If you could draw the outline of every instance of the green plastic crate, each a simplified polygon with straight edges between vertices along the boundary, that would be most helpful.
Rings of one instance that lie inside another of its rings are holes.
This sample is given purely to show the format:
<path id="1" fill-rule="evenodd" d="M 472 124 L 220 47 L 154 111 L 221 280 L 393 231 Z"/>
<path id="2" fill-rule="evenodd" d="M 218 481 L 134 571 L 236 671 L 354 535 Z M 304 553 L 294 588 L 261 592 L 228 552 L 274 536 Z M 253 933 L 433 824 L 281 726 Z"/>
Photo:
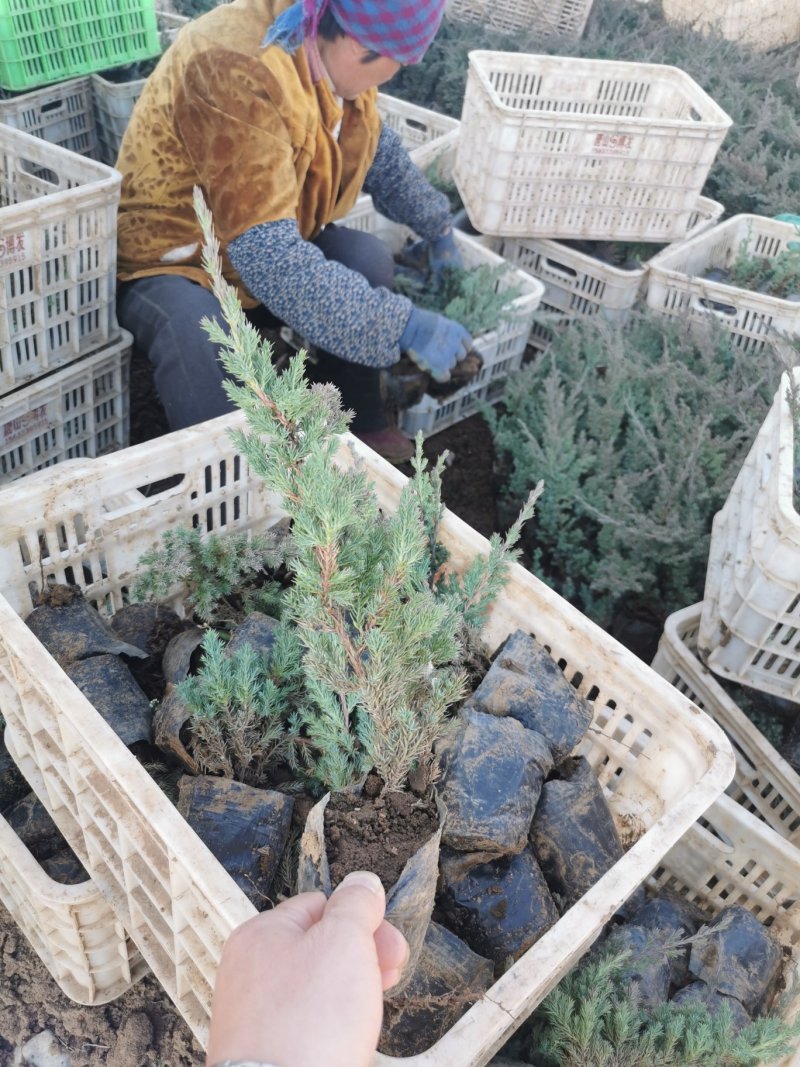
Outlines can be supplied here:
<path id="1" fill-rule="evenodd" d="M 155 56 L 161 52 L 154 0 L 0 0 L 0 88 L 22 90 Z"/>

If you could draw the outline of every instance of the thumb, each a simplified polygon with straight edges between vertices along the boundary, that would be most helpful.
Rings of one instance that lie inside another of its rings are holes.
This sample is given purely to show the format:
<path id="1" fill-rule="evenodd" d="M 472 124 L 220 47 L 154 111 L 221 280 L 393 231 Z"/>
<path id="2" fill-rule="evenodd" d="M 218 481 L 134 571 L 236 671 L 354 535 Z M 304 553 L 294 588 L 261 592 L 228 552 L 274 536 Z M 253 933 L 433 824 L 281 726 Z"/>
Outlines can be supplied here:
<path id="1" fill-rule="evenodd" d="M 378 929 L 384 916 L 386 903 L 384 889 L 378 876 L 370 872 L 358 871 L 349 873 L 336 888 L 326 904 L 323 920 L 326 924 L 331 922 L 349 926 L 357 926 L 361 931 L 372 934 Z"/>

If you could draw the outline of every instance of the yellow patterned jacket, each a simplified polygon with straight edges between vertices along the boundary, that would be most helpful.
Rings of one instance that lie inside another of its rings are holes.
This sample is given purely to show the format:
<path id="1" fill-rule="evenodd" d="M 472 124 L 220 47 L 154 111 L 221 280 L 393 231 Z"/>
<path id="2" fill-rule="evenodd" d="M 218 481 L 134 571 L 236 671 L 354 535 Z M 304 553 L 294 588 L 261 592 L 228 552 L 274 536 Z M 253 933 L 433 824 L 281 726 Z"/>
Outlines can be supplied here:
<path id="1" fill-rule="evenodd" d="M 193 187 L 199 184 L 210 206 L 222 247 L 224 276 L 237 287 L 244 306 L 258 303 L 245 290 L 224 252 L 228 242 L 257 224 L 296 218 L 300 234 L 308 241 L 330 222 L 343 217 L 355 203 L 376 151 L 381 128 L 374 88 L 339 106 L 325 80 L 313 83 L 303 47 L 293 57 L 276 46 L 260 46 L 267 28 L 289 0 L 232 0 L 186 26 L 146 82 L 123 139 L 117 165 L 123 175 L 118 224 L 119 280 L 171 272 L 209 286 L 200 258 L 200 233 L 192 205 Z"/>

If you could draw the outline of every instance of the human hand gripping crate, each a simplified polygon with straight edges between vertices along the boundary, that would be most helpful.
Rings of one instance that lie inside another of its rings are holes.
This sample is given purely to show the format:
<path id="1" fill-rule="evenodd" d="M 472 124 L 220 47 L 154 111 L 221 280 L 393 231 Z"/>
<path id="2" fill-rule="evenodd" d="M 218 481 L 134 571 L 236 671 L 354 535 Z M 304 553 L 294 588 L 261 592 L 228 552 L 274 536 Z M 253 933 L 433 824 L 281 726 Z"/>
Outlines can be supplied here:
<path id="1" fill-rule="evenodd" d="M 35 378 L 89 354 L 120 336 L 115 313 L 116 277 L 116 216 L 122 175 L 108 167 L 16 129 L 0 124 L 0 381 L 0 397 Z"/>
<path id="2" fill-rule="evenodd" d="M 720 796 L 657 865 L 649 884 L 659 890 L 670 890 L 713 915 L 732 903 L 745 907 L 767 926 L 783 947 L 784 955 L 781 983 L 772 1010 L 788 1023 L 794 1022 L 800 1013 L 800 851 L 730 798 Z M 800 1050 L 796 1050 L 777 1065 L 773 1060 L 768 1067 L 800 1067 Z"/>
<path id="3" fill-rule="evenodd" d="M 724 729 L 733 746 L 736 758 L 736 773 L 727 790 L 728 795 L 770 826 L 795 847 L 800 847 L 800 778 L 739 707 L 697 656 L 697 644 L 702 604 L 696 604 L 675 612 L 667 618 L 652 667 L 708 714 Z"/>
<path id="4" fill-rule="evenodd" d="M 795 444 L 797 417 L 788 398 L 790 375 L 786 372 L 766 418 L 720 512 L 714 517 L 698 643 L 700 656 L 712 671 L 732 680 L 795 701 L 800 701 L 800 517 L 795 506 L 796 469 Z M 795 390 L 800 389 L 800 367 L 791 372 Z"/>
<path id="5" fill-rule="evenodd" d="M 506 236 L 668 242 L 684 237 L 711 165 L 732 120 L 685 72 L 671 66 L 487 51 L 470 52 L 460 140 L 455 165 L 455 180 L 472 224 L 483 234 Z"/>
<path id="6" fill-rule="evenodd" d="M 226 936 L 255 910 L 141 766 L 24 624 L 35 591 L 51 581 L 74 580 L 103 612 L 111 615 L 123 605 L 142 553 L 159 545 L 162 532 L 180 525 L 219 532 L 263 529 L 280 518 L 275 496 L 250 471 L 231 443 L 228 431 L 244 422 L 235 414 L 151 441 L 86 465 L 35 474 L 3 491 L 4 524 L 0 561 L 0 702 L 8 711 L 7 733 L 12 754 L 201 1043 L 206 1039 L 213 977 Z M 488 648 L 495 648 L 516 628 L 532 631 L 594 710 L 593 724 L 577 750 L 590 761 L 628 845 L 625 855 L 429 1051 L 404 1061 L 411 1067 L 477 1067 L 484 1064 L 597 936 L 604 924 L 731 778 L 734 767 L 732 752 L 721 730 L 672 687 L 523 568 L 513 564 L 509 584 L 492 609 L 482 635 Z M 405 477 L 349 435 L 344 435 L 336 461 L 365 463 L 383 508 L 395 509 Z M 440 536 L 457 570 L 488 550 L 487 541 L 452 514 L 445 514 Z M 171 486 L 148 496 L 142 489 L 171 476 Z"/>
<path id="7" fill-rule="evenodd" d="M 782 335 L 793 336 L 800 334 L 800 292 L 790 291 L 782 296 L 772 295 L 763 288 L 745 287 L 729 276 L 743 261 L 745 266 L 762 264 L 764 277 L 768 283 L 768 264 L 797 251 L 791 247 L 798 241 L 798 230 L 794 225 L 755 215 L 738 215 L 676 247 L 666 249 L 651 260 L 646 304 L 661 314 L 677 316 L 694 315 L 713 315 L 731 335 L 734 344 L 755 355 L 762 351 L 764 346 Z M 800 282 L 800 252 L 793 272 Z"/>

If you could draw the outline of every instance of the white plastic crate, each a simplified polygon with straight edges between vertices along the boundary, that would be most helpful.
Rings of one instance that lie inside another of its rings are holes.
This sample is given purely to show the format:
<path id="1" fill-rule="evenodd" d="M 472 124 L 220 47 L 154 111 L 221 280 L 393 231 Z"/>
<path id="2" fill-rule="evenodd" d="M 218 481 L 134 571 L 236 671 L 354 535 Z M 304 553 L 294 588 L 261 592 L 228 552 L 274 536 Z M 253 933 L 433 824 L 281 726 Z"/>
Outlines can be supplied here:
<path id="1" fill-rule="evenodd" d="M 0 555 L 0 694 L 15 759 L 201 1043 L 205 1041 L 213 980 L 223 943 L 231 930 L 255 910 L 142 767 L 24 624 L 36 590 L 50 581 L 74 581 L 109 615 L 122 606 L 142 553 L 157 546 L 162 532 L 180 525 L 223 531 L 264 528 L 281 517 L 274 496 L 249 470 L 230 440 L 229 429 L 244 425 L 240 414 L 234 414 L 130 448 L 113 456 L 37 474 L 2 491 L 4 521 Z M 476 1003 L 428 1053 L 403 1061 L 409 1067 L 478 1067 L 486 1062 L 601 931 L 602 926 L 727 783 L 734 772 L 733 753 L 721 730 L 664 680 L 522 567 L 512 564 L 509 583 L 491 611 L 483 633 L 488 648 L 495 648 L 514 629 L 532 630 L 594 709 L 594 723 L 577 750 L 590 760 L 629 848 L 620 861 Z M 393 510 L 405 480 L 404 475 L 347 434 L 337 457 L 345 465 L 360 457 L 372 477 L 383 508 Z M 448 511 L 440 529 L 452 566 L 461 570 L 489 543 Z M 145 488 L 174 474 L 180 478 L 172 487 L 146 496 Z"/>
<path id="2" fill-rule="evenodd" d="M 98 145 L 95 124 L 91 82 L 89 77 L 81 77 L 13 96 L 7 99 L 0 98 L 0 122 L 36 136 L 74 152 L 93 158 L 98 158 Z"/>
<path id="3" fill-rule="evenodd" d="M 800 1014 L 800 851 L 728 797 L 722 795 L 669 852 L 658 866 L 651 881 L 654 887 L 675 892 L 713 914 L 732 904 L 744 906 L 769 928 L 784 948 L 782 984 L 771 1010 L 791 1023 Z M 771 1060 L 769 1067 L 800 1067 L 800 1051 L 796 1051 L 777 1063 Z"/>
<path id="4" fill-rule="evenodd" d="M 427 437 L 457 423 L 475 412 L 479 402 L 495 402 L 502 397 L 504 380 L 520 367 L 535 313 L 545 292 L 543 284 L 524 271 L 509 269 L 497 280 L 498 289 L 516 288 L 520 294 L 511 302 L 509 318 L 500 323 L 496 329 L 473 338 L 474 348 L 483 357 L 484 365 L 474 380 L 446 398 L 438 399 L 427 394 L 416 404 L 400 413 L 399 426 L 406 434 L 413 435 L 420 431 Z M 341 222 L 345 226 L 375 234 L 395 251 L 399 250 L 411 232 L 387 219 L 376 211 L 371 198 L 365 195 Z M 484 265 L 491 267 L 504 266 L 505 259 L 474 238 L 459 231 L 453 231 L 466 269 Z M 423 157 L 428 163 L 435 157 L 436 149 L 431 144 L 430 154 Z M 449 138 L 443 143 L 452 146 L 453 140 Z"/>
<path id="5" fill-rule="evenodd" d="M 714 672 L 739 683 L 800 702 L 800 517 L 794 506 L 795 462 L 795 429 L 787 396 L 789 377 L 784 375 L 772 406 L 735 481 L 725 505 L 714 518 L 698 644 L 701 657 Z M 800 389 L 800 368 L 794 368 L 794 380 Z"/>
<path id="6" fill-rule="evenodd" d="M 49 877 L 6 821 L 0 815 L 0 899 L 65 995 L 80 1004 L 99 1005 L 117 998 L 148 972 L 147 966 L 117 919 L 111 907 L 90 879 L 76 885 L 62 885 Z"/>
<path id="7" fill-rule="evenodd" d="M 9 126 L 0 125 L 0 396 L 38 376 L 88 354 L 118 335 L 115 311 L 116 279 L 116 216 L 122 175 L 110 168 Z"/>
<path id="8" fill-rule="evenodd" d="M 564 312 L 567 316 L 600 314 L 609 319 L 623 319 L 644 294 L 650 258 L 644 260 L 637 269 L 627 270 L 604 262 L 597 257 L 552 240 L 520 238 L 509 238 L 502 241 L 500 251 L 505 259 L 541 280 L 545 286 L 544 302 L 549 309 Z M 706 231 L 722 216 L 725 206 L 708 198 L 699 197 L 690 221 L 687 238 Z"/>
<path id="9" fill-rule="evenodd" d="M 458 129 L 460 122 L 456 119 L 383 93 L 377 93 L 377 105 L 383 124 L 394 130 L 399 136 L 405 148 L 410 152 L 434 142 Z"/>
<path id="10" fill-rule="evenodd" d="M 116 82 L 100 73 L 91 74 L 94 112 L 100 156 L 103 162 L 110 166 L 115 166 L 121 144 L 136 102 L 141 95 L 146 78 L 139 78 L 122 82 Z M 186 17 L 171 13 L 157 12 L 157 20 L 162 48 L 168 47 L 176 37 L 179 30 L 191 20 Z"/>
<path id="11" fill-rule="evenodd" d="M 773 258 L 799 238 L 797 228 L 791 224 L 755 215 L 738 215 L 674 248 L 666 249 L 651 260 L 646 303 L 660 313 L 683 317 L 688 314 L 713 315 L 731 334 L 735 345 L 755 355 L 777 334 L 794 335 L 800 333 L 800 303 L 741 288 L 734 285 L 708 279 L 704 276 L 710 268 L 729 269 L 745 245 L 749 255 Z"/>
<path id="12" fill-rule="evenodd" d="M 455 21 L 477 22 L 489 29 L 506 33 L 535 32 L 540 35 L 576 39 L 581 38 L 594 0 L 492 0 L 450 0 L 445 9 L 447 16 Z"/>
<path id="13" fill-rule="evenodd" d="M 474 50 L 469 56 L 469 67 L 454 176 L 472 224 L 482 233 L 505 236 L 670 242 L 685 236 L 706 177 L 732 120 L 683 70 L 662 65 Z"/>
<path id="14" fill-rule="evenodd" d="M 702 604 L 696 604 L 674 613 L 667 618 L 652 667 L 714 719 L 726 732 L 733 745 L 737 763 L 736 775 L 726 791 L 731 797 L 769 825 L 794 845 L 800 847 L 800 778 L 751 721 L 698 658 L 696 652 Z"/>
<path id="15" fill-rule="evenodd" d="M 126 447 L 129 439 L 129 367 L 133 340 L 129 333 L 120 330 L 121 338 L 74 363 L 0 398 L 0 485 L 37 470 L 54 465 L 67 459 L 97 456 Z"/>
<path id="16" fill-rule="evenodd" d="M 800 6 L 795 0 L 729 0 L 663 0 L 663 12 L 666 19 L 670 21 L 690 24 L 693 29 L 705 33 L 713 29 L 727 39 L 761 50 L 768 50 L 800 40 Z"/>

